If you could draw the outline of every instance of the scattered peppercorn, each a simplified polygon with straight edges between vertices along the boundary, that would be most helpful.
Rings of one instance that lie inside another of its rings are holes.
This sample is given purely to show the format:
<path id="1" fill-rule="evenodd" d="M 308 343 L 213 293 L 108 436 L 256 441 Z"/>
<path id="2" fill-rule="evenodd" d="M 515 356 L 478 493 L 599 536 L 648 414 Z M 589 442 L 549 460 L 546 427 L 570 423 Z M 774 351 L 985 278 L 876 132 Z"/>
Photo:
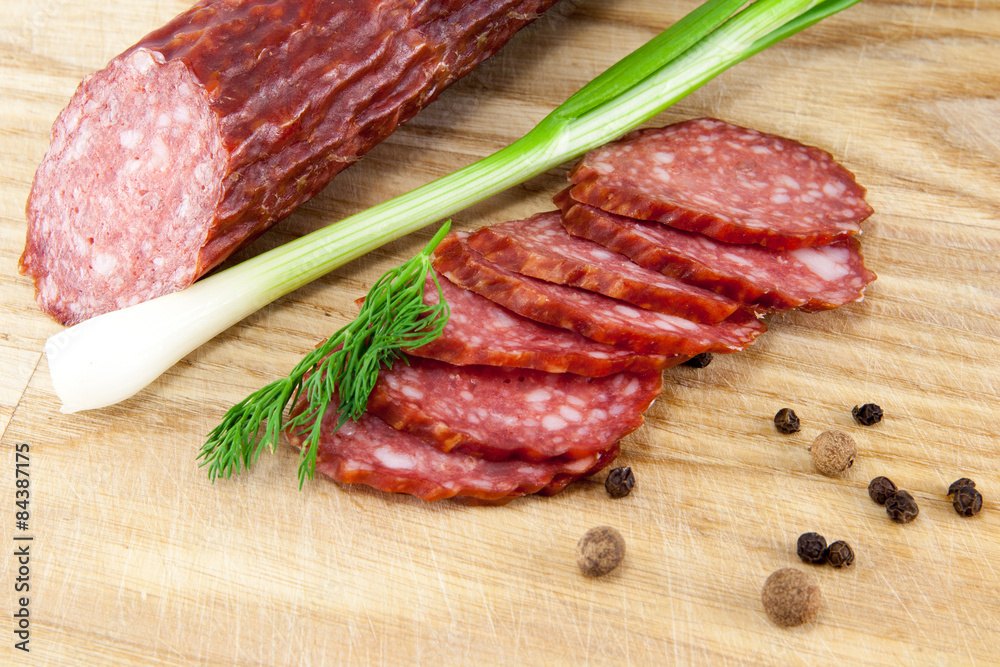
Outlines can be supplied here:
<path id="1" fill-rule="evenodd" d="M 892 520 L 898 523 L 908 523 L 914 520 L 919 513 L 919 509 L 914 499 L 910 493 L 904 490 L 897 490 L 896 492 L 887 497 L 885 504 L 887 513 Z"/>
<path id="2" fill-rule="evenodd" d="M 813 619 L 818 613 L 821 601 L 821 595 L 819 587 L 812 575 L 795 568 L 785 568 L 774 571 L 767 579 L 763 587 L 761 596 L 764 609 L 773 622 L 783 627 L 792 627 L 801 625 Z"/>
<path id="3" fill-rule="evenodd" d="M 981 493 L 972 485 L 967 485 L 962 487 L 955 493 L 953 501 L 953 506 L 956 512 L 963 516 L 970 517 L 978 514 L 982 507 L 983 499 Z"/>
<path id="4" fill-rule="evenodd" d="M 614 528 L 607 526 L 602 526 L 589 529 L 578 542 L 576 552 L 577 562 L 584 575 L 592 577 L 602 576 L 612 571 L 619 566 L 625 555 L 625 541 L 621 534 Z"/>
<path id="5" fill-rule="evenodd" d="M 974 481 L 968 478 L 964 478 L 964 477 L 957 480 L 950 485 L 947 494 L 949 497 L 955 494 L 962 488 L 968 486 L 975 487 L 976 485 Z"/>
<path id="6" fill-rule="evenodd" d="M 853 563 L 855 556 L 853 551 L 849 544 L 842 540 L 837 540 L 829 545 L 827 552 L 827 559 L 830 565 L 836 568 L 840 568 L 849 566 Z"/>
<path id="7" fill-rule="evenodd" d="M 774 423 L 776 427 L 780 432 L 788 434 L 800 431 L 800 422 L 798 417 L 792 409 L 788 408 L 782 408 L 774 415 Z"/>
<path id="8" fill-rule="evenodd" d="M 883 417 L 883 411 L 881 407 L 875 404 L 869 403 L 859 407 L 855 406 L 852 411 L 852 415 L 857 422 L 863 425 L 868 426 L 875 424 L 881 421 Z"/>
<path id="9" fill-rule="evenodd" d="M 633 489 L 635 482 L 635 477 L 631 467 L 617 467 L 610 471 L 605 481 L 605 487 L 609 495 L 614 498 L 620 498 L 628 495 Z"/>
<path id="10" fill-rule="evenodd" d="M 897 491 L 896 485 L 889 479 L 883 476 L 879 476 L 871 480 L 868 488 L 868 492 L 873 501 L 881 505 L 885 504 L 888 497 Z"/>
<path id="11" fill-rule="evenodd" d="M 813 532 L 809 532 L 801 534 L 797 541 L 797 555 L 805 562 L 813 564 L 821 564 L 825 562 L 827 558 L 827 543 L 825 538 L 820 534 Z"/>
<path id="12" fill-rule="evenodd" d="M 694 356 L 683 362 L 683 365 L 696 368 L 704 368 L 712 362 L 713 358 L 713 354 L 709 352 L 705 352 Z"/>
<path id="13" fill-rule="evenodd" d="M 854 440 L 846 433 L 836 430 L 829 430 L 820 434 L 809 449 L 813 459 L 814 464 L 818 471 L 827 476 L 838 476 L 853 465 L 857 450 Z"/>

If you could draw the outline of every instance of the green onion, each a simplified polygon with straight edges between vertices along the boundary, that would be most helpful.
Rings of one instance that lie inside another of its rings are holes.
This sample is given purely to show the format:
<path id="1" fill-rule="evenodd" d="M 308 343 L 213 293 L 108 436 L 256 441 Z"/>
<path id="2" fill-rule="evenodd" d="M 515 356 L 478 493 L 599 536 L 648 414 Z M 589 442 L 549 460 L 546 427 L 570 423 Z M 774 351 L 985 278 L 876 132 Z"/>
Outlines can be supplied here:
<path id="1" fill-rule="evenodd" d="M 131 397 L 195 348 L 275 299 L 388 242 L 412 232 L 559 165 L 640 125 L 729 67 L 859 0 L 758 0 L 735 14 L 744 2 L 732 0 L 711 0 L 594 80 L 539 123 L 530 133 L 506 148 L 445 177 L 202 280 L 185 290 L 85 321 L 48 339 L 46 349 L 53 386 L 66 412 L 103 407 Z"/>

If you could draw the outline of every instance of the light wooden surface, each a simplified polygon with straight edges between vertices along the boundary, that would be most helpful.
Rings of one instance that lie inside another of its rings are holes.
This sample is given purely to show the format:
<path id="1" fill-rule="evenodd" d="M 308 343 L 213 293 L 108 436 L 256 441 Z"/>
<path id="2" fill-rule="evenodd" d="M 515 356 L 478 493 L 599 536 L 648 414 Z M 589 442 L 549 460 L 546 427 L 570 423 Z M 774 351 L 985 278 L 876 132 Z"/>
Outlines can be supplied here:
<path id="1" fill-rule="evenodd" d="M 639 482 L 630 498 L 609 500 L 600 483 L 582 483 L 551 499 L 527 498 L 498 509 L 425 502 L 318 481 L 297 491 L 294 453 L 281 449 L 243 479 L 210 485 L 194 459 L 205 434 L 236 400 L 289 370 L 299 357 L 348 320 L 354 300 L 384 271 L 415 253 L 430 232 L 400 240 L 275 303 L 192 354 L 136 398 L 113 408 L 70 416 L 59 414 L 41 347 L 60 327 L 34 308 L 32 284 L 15 273 L 25 229 L 23 206 L 52 121 L 82 77 L 187 6 L 185 0 L 11 1 L 0 16 L 0 416 L 4 472 L 0 477 L 0 663 L 52 665 L 589 664 L 1000 664 L 1000 465 L 997 458 L 1000 315 L 1000 7 L 996 0 L 869 0 L 721 76 L 659 118 L 662 123 L 709 114 L 825 147 L 856 173 L 877 213 L 865 224 L 862 246 L 879 278 L 864 301 L 831 313 L 780 315 L 752 350 L 716 360 L 708 369 L 673 369 L 644 426 L 625 441 L 621 460 L 635 469 Z M 258 252 L 447 173 L 511 142 L 585 81 L 694 7 L 690 0 L 566 0 L 246 253 Z M 858 558 L 848 571 L 809 567 L 822 585 L 823 605 L 817 622 L 788 631 L 774 626 L 761 610 L 760 587 L 771 570 L 797 564 L 794 539 L 809 529 L 851 542 Z M 31 654 L 13 651 L 14 445 L 31 446 Z M 565 166 L 459 214 L 454 224 L 467 229 L 544 210 L 564 180 Z M 588 527 L 616 525 L 629 542 L 625 565 L 601 581 L 581 578 L 572 559 L 576 541 Z M 806 448 L 816 433 L 835 426 L 854 434 L 861 449 L 855 466 L 843 480 L 814 473 Z M 897 526 L 866 495 L 867 482 L 883 473 L 914 493 L 922 512 L 914 524 Z M 942 494 L 960 476 L 973 477 L 987 498 L 981 516 L 960 519 Z M 852 423 L 850 407 L 870 400 L 885 407 L 886 420 L 868 429 Z M 804 420 L 802 433 L 783 437 L 770 424 L 776 409 L 792 406 Z"/>

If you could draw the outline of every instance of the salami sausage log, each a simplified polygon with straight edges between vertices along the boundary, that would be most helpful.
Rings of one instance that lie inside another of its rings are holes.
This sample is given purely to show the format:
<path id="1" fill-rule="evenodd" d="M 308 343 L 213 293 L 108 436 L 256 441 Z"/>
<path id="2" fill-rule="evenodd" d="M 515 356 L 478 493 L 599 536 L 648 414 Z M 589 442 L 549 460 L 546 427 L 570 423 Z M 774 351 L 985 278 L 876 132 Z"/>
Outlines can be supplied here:
<path id="1" fill-rule="evenodd" d="M 436 249 L 434 267 L 459 286 L 476 292 L 525 317 L 580 333 L 587 338 L 639 352 L 690 357 L 705 352 L 730 352 L 742 349 L 754 341 L 767 327 L 752 314 L 742 308 L 722 322 L 714 324 L 699 323 L 659 312 L 641 309 L 617 300 L 575 288 L 546 282 L 511 272 L 487 260 L 466 244 L 467 233 L 455 232 L 445 238 Z"/>
<path id="2" fill-rule="evenodd" d="M 764 310 L 785 310 L 793 308 L 809 311 L 832 309 L 863 298 L 865 287 L 877 277 L 866 268 L 857 239 L 848 238 L 826 245 L 787 251 L 770 250 L 761 246 L 723 243 L 701 234 L 681 231 L 661 224 L 635 220 L 573 202 L 564 192 L 555 199 L 564 208 L 563 223 L 570 233 L 593 241 L 629 257 L 638 264 L 725 295 L 742 303 Z"/>
<path id="3" fill-rule="evenodd" d="M 336 408 L 332 407 L 323 415 L 317 458 L 317 471 L 339 482 L 366 485 L 383 491 L 408 494 L 430 501 L 453 497 L 499 504 L 525 494 L 538 493 L 552 495 L 577 479 L 596 473 L 617 457 L 618 444 L 576 460 L 558 459 L 530 462 L 515 460 L 495 462 L 457 452 L 444 452 L 405 432 L 395 430 L 373 415 L 365 412 L 357 422 L 349 421 L 334 433 L 338 415 Z M 295 449 L 302 446 L 303 438 L 296 432 L 286 432 L 289 442 Z"/>
<path id="4" fill-rule="evenodd" d="M 645 308 L 701 322 L 719 322 L 733 313 L 739 304 L 733 300 L 674 279 L 641 266 L 619 253 L 610 251 L 599 244 L 568 234 L 562 224 L 559 210 L 537 214 L 527 219 L 507 222 L 480 229 L 467 238 L 469 246 L 491 261 L 514 272 L 599 293 Z"/>
<path id="5" fill-rule="evenodd" d="M 864 199 L 865 191 L 850 172 L 835 162 L 829 153 L 800 143 L 705 117 L 657 129 L 637 130 L 616 141 L 588 152 L 570 173 L 572 199 L 626 217 L 663 222 L 676 228 L 703 233 L 724 242 L 760 244 L 773 249 L 789 250 L 831 242 L 860 232 L 860 223 L 873 212 Z"/>
<path id="6" fill-rule="evenodd" d="M 472 291 L 461 289 L 439 274 L 443 296 L 450 309 L 450 317 L 441 335 L 426 345 L 407 351 L 411 355 L 435 359 L 458 365 L 488 365 L 527 368 L 557 373 L 565 372 L 594 377 L 600 377 L 623 371 L 642 373 L 662 370 L 683 361 L 685 357 L 673 357 L 651 354 L 642 354 L 593 341 L 574 332 L 536 322 L 506 309 Z M 424 301 L 430 305 L 438 303 L 438 295 L 432 280 L 428 277 Z"/>
<path id="7" fill-rule="evenodd" d="M 569 459 L 587 458 L 604 451 L 643 423 L 643 412 L 662 391 L 662 373 L 619 373 L 601 378 L 489 366 L 456 366 L 428 359 L 409 358 L 409 364 L 399 362 L 381 373 L 369 398 L 368 411 L 393 427 L 413 434 L 443 451 L 456 451 L 491 460 L 517 459 L 536 462 L 557 457 Z"/>
<path id="8" fill-rule="evenodd" d="M 38 305 L 66 325 L 184 288 L 321 190 L 333 176 L 361 156 L 546 9 L 555 0 L 297 0 L 203 0 L 119 56 L 104 69 L 87 77 L 54 123 L 49 150 L 37 171 L 27 206 L 28 234 L 19 269 L 35 280 Z"/>

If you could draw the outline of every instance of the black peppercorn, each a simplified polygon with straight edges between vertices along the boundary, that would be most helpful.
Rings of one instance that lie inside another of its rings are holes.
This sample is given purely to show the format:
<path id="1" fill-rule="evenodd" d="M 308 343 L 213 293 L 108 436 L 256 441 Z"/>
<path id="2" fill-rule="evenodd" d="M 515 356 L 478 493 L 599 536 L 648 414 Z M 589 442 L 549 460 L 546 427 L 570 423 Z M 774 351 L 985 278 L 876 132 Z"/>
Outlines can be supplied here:
<path id="1" fill-rule="evenodd" d="M 683 362 L 683 365 L 696 368 L 704 368 L 712 362 L 713 358 L 713 354 L 709 352 L 705 352 L 694 356 Z"/>
<path id="2" fill-rule="evenodd" d="M 868 492 L 873 501 L 881 505 L 885 504 L 888 497 L 897 491 L 896 485 L 889 479 L 883 476 L 879 476 L 871 480 L 868 488 Z"/>
<path id="3" fill-rule="evenodd" d="M 783 408 L 774 415 L 774 423 L 777 429 L 783 433 L 789 434 L 800 431 L 800 423 L 799 419 L 793 410 L 789 408 Z"/>
<path id="4" fill-rule="evenodd" d="M 911 494 L 904 490 L 897 490 L 896 492 L 887 497 L 885 505 L 887 513 L 892 520 L 898 523 L 908 523 L 914 520 L 919 513 L 919 509 L 914 499 Z"/>
<path id="5" fill-rule="evenodd" d="M 867 426 L 875 424 L 881 421 L 883 417 L 883 411 L 881 407 L 875 404 L 869 403 L 859 407 L 855 406 L 852 411 L 853 416 L 856 421 L 861 424 Z"/>
<path id="6" fill-rule="evenodd" d="M 854 560 L 854 553 L 849 544 L 842 540 L 838 540 L 830 544 L 827 550 L 827 558 L 830 565 L 836 568 L 840 568 L 850 566 Z"/>
<path id="7" fill-rule="evenodd" d="M 975 487 L 976 485 L 974 481 L 968 478 L 963 477 L 953 482 L 949 487 L 947 494 L 949 496 L 956 494 L 961 488 L 968 486 Z"/>
<path id="8" fill-rule="evenodd" d="M 821 564 L 825 562 L 827 557 L 827 544 L 825 538 L 820 534 L 813 532 L 808 532 L 799 536 L 797 543 L 797 554 L 803 561 L 814 564 Z"/>
<path id="9" fill-rule="evenodd" d="M 614 498 L 620 498 L 628 495 L 634 487 L 635 481 L 635 477 L 630 467 L 617 467 L 610 471 L 605 481 L 605 487 L 609 495 Z"/>
<path id="10" fill-rule="evenodd" d="M 981 493 L 972 485 L 966 485 L 961 488 L 955 493 L 953 501 L 953 506 L 956 512 L 963 516 L 970 517 L 978 514 L 982 507 L 983 499 Z"/>

